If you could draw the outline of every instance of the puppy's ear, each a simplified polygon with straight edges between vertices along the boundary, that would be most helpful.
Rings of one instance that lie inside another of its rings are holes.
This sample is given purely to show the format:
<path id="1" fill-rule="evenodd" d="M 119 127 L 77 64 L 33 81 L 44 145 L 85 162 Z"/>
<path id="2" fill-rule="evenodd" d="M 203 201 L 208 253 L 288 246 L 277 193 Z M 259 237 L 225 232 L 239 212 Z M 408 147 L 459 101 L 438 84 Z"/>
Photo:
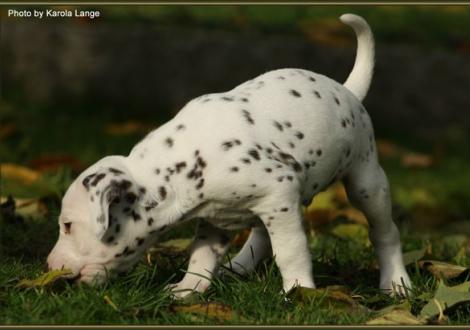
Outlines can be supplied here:
<path id="1" fill-rule="evenodd" d="M 135 189 L 134 184 L 132 179 L 124 170 L 113 167 L 106 168 L 103 168 L 86 176 L 81 183 L 88 192 L 91 220 L 97 238 L 100 239 L 104 236 L 109 226 L 109 210 L 112 203 L 119 203 L 121 199 L 124 195 L 135 195 L 132 191 Z"/>

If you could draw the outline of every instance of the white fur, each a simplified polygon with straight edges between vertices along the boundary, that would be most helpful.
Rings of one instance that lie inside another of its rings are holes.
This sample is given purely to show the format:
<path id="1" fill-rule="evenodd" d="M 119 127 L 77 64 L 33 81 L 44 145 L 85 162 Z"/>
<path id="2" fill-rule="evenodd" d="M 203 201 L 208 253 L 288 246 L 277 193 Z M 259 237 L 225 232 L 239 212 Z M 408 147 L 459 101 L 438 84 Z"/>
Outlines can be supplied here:
<path id="1" fill-rule="evenodd" d="M 204 292 L 227 250 L 230 237 L 228 230 L 253 227 L 252 234 L 238 255 L 227 266 L 241 273 L 251 272 L 262 258 L 273 253 L 283 278 L 283 286 L 286 291 L 297 285 L 314 288 L 310 255 L 302 225 L 301 203 L 308 205 L 314 196 L 335 181 L 345 179 L 348 194 L 352 202 L 365 213 L 371 224 L 370 237 L 377 250 L 381 272 L 380 288 L 391 291 L 394 286 L 411 286 L 403 264 L 398 231 L 392 220 L 388 182 L 378 162 L 370 119 L 360 102 L 369 88 L 373 64 L 373 38 L 367 23 L 361 18 L 351 14 L 342 16 L 342 20 L 352 26 L 358 35 L 358 59 L 345 87 L 322 75 L 301 69 L 283 69 L 269 72 L 242 84 L 228 92 L 205 95 L 191 101 L 170 121 L 151 133 L 135 146 L 127 157 L 115 156 L 106 157 L 83 172 L 71 186 L 64 197 L 62 211 L 59 221 L 61 231 L 59 239 L 48 259 L 49 268 L 71 268 L 74 276 L 83 281 L 103 281 L 109 269 L 125 270 L 139 260 L 139 256 L 168 228 L 193 219 L 200 219 L 199 229 L 193 246 L 187 274 L 182 281 L 170 286 L 176 296 L 181 297 L 194 290 Z M 70 233 L 65 232 L 65 222 L 72 223 Z"/>

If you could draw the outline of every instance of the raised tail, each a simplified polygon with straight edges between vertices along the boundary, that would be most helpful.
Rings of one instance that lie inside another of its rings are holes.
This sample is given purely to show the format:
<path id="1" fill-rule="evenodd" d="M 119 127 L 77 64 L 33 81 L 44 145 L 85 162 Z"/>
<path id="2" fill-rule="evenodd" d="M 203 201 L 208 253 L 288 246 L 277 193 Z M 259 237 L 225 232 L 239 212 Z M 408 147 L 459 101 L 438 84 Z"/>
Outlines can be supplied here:
<path id="1" fill-rule="evenodd" d="M 352 14 L 345 14 L 340 17 L 341 21 L 354 29 L 357 37 L 357 52 L 354 66 L 349 76 L 343 85 L 353 93 L 361 102 L 365 97 L 370 86 L 373 74 L 375 53 L 374 44 L 374 40 L 372 32 L 367 22 L 362 17 Z"/>

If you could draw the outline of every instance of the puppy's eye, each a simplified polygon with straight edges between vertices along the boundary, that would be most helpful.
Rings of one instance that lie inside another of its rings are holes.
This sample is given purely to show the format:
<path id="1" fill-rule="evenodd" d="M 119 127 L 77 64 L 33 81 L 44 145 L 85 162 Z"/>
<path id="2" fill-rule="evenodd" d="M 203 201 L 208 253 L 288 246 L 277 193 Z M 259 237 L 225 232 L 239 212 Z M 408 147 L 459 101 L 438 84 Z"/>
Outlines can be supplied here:
<path id="1" fill-rule="evenodd" d="M 66 222 L 68 223 L 64 223 L 65 233 L 66 234 L 70 234 L 72 223 L 70 222 Z"/>

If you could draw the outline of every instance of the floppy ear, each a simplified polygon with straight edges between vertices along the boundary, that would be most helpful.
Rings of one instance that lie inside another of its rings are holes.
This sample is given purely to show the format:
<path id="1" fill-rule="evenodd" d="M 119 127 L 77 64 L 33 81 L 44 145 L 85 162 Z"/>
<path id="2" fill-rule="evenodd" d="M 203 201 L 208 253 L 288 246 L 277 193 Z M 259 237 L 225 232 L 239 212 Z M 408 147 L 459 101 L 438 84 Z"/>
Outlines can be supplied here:
<path id="1" fill-rule="evenodd" d="M 91 219 L 96 237 L 100 239 L 104 236 L 109 226 L 109 210 L 112 203 L 119 203 L 120 200 L 124 193 L 129 194 L 133 187 L 133 184 L 130 177 L 125 172 L 115 168 L 109 167 L 90 174 L 83 179 L 82 183 L 88 193 Z"/>

